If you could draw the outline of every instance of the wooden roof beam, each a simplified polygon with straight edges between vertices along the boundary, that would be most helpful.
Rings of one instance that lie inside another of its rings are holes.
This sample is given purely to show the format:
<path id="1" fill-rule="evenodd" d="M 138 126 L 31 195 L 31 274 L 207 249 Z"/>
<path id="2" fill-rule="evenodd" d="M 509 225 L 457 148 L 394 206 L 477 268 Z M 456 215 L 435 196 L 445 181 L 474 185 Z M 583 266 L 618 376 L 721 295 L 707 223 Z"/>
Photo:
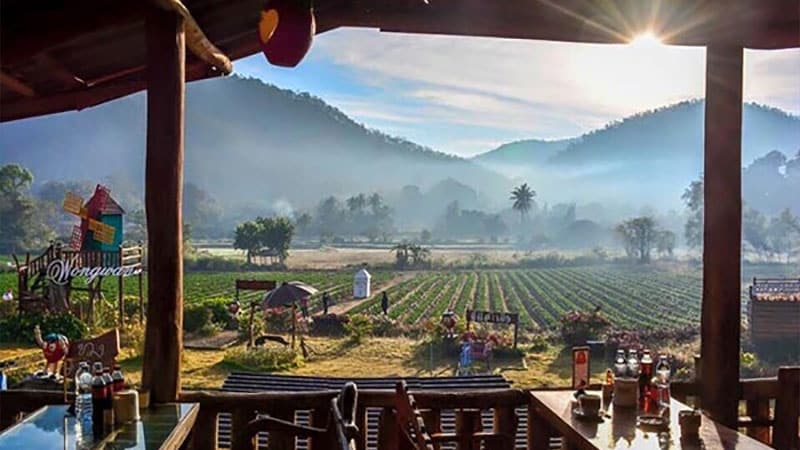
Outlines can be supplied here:
<path id="1" fill-rule="evenodd" d="M 208 39 L 203 31 L 187 9 L 180 0 L 152 0 L 152 2 L 163 9 L 174 11 L 183 17 L 183 24 L 185 31 L 186 45 L 192 52 L 196 56 L 210 65 L 214 67 L 226 75 L 231 73 L 233 69 L 231 60 Z"/>
<path id="2" fill-rule="evenodd" d="M 36 61 L 54 75 L 57 80 L 62 84 L 65 89 L 71 89 L 80 86 L 85 86 L 86 82 L 49 54 L 45 52 L 40 54 L 35 57 Z"/>
<path id="3" fill-rule="evenodd" d="M 0 70 L 0 84 L 5 87 L 25 97 L 35 97 L 36 95 L 35 91 L 30 87 L 24 83 Z"/>

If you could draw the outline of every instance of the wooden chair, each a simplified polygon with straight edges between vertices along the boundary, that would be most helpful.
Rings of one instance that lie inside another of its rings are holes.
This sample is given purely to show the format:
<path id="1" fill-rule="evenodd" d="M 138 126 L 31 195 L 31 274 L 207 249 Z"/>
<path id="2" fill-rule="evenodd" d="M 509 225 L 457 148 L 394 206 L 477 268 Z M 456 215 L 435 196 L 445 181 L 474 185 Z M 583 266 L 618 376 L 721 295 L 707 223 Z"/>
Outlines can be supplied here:
<path id="1" fill-rule="evenodd" d="M 400 450 L 431 450 L 438 449 L 441 443 L 457 443 L 459 450 L 476 450 L 481 448 L 503 450 L 514 450 L 517 418 L 511 409 L 511 413 L 514 417 L 510 418 L 514 425 L 505 430 L 483 431 L 481 421 L 481 411 L 477 409 L 464 410 L 456 411 L 456 433 L 448 433 L 436 431 L 429 432 L 414 398 L 408 391 L 405 381 L 400 380 L 396 385 L 395 407 L 396 411 L 397 425 L 400 435 Z"/>
<path id="2" fill-rule="evenodd" d="M 397 426 L 400 436 L 400 449 L 404 450 L 408 449 L 419 450 L 434 450 L 432 438 L 428 432 L 421 414 L 416 404 L 416 400 L 408 391 L 406 382 L 402 380 L 396 383 L 395 405 Z"/>
<path id="3" fill-rule="evenodd" d="M 316 442 L 329 442 L 332 446 L 322 447 L 338 450 L 356 450 L 355 440 L 359 435 L 359 430 L 355 422 L 355 414 L 357 406 L 357 387 L 355 383 L 347 382 L 343 387 L 339 395 L 331 400 L 331 412 L 328 426 L 324 428 L 300 425 L 289 421 L 280 419 L 267 415 L 259 415 L 247 424 L 246 435 L 253 443 L 253 449 L 257 449 L 256 435 L 261 432 L 278 432 L 286 436 L 290 436 L 294 438 L 310 438 Z"/>

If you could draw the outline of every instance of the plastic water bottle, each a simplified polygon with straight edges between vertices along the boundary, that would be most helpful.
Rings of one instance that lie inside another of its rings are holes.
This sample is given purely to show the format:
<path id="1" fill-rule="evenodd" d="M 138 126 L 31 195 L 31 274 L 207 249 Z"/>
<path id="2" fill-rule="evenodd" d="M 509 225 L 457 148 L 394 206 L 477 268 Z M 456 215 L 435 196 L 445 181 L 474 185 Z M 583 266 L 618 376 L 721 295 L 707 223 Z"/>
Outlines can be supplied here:
<path id="1" fill-rule="evenodd" d="M 75 385 L 76 389 L 75 396 L 75 415 L 79 422 L 90 422 L 92 417 L 92 376 L 90 367 L 87 362 L 81 362 L 78 367 L 75 374 Z"/>
<path id="2" fill-rule="evenodd" d="M 617 349 L 614 365 L 614 376 L 618 378 L 627 377 L 627 366 L 625 356 L 625 351 L 622 349 Z"/>
<path id="3" fill-rule="evenodd" d="M 634 378 L 638 378 L 640 373 L 640 368 L 638 354 L 636 349 L 632 349 L 629 351 L 628 362 L 628 376 Z"/>

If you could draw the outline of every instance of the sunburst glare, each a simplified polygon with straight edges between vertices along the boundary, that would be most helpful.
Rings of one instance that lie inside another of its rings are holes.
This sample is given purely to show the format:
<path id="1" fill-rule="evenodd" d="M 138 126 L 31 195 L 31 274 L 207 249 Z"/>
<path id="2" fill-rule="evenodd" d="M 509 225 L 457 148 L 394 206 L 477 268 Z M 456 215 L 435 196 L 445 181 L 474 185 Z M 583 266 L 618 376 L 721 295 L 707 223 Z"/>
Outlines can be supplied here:
<path id="1" fill-rule="evenodd" d="M 641 33 L 635 36 L 630 42 L 630 46 L 643 47 L 652 47 L 659 46 L 663 44 L 660 38 L 652 31 L 648 30 Z"/>

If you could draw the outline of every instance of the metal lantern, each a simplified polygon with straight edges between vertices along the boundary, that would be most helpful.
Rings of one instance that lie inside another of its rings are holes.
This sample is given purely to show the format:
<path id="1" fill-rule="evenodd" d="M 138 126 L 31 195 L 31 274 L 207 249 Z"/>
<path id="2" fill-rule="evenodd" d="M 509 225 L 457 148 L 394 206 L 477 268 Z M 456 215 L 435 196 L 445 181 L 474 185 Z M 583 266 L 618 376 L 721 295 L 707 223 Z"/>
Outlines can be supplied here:
<path id="1" fill-rule="evenodd" d="M 310 0 L 270 0 L 262 11 L 258 26 L 258 36 L 262 51 L 271 64 L 286 67 L 295 67 L 303 58 L 310 48 L 315 32 L 315 20 Z"/>

